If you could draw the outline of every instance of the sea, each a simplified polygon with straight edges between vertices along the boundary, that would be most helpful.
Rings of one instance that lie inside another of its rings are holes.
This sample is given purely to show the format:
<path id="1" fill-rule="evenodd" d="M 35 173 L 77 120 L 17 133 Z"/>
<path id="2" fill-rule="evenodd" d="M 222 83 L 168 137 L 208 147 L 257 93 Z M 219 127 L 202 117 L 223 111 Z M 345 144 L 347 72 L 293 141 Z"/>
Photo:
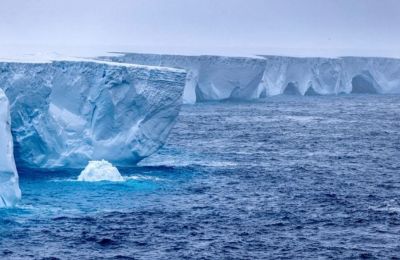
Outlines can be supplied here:
<path id="1" fill-rule="evenodd" d="M 134 167 L 119 168 L 125 182 L 77 182 L 81 169 L 36 170 L 19 169 L 22 200 L 16 208 L 0 210 L 0 259 L 359 259 L 400 259 L 400 95 L 339 95 L 307 97 L 278 96 L 254 102 L 231 102 L 203 103 L 183 106 L 179 118 L 163 148 Z"/>

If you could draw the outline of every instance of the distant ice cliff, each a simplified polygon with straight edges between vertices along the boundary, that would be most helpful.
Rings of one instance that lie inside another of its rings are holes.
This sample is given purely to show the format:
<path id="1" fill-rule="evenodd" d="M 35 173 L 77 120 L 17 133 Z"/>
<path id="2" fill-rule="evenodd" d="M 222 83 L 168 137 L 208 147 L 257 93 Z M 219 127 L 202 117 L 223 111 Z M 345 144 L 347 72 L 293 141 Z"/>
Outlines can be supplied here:
<path id="1" fill-rule="evenodd" d="M 255 58 L 247 58 L 212 56 L 191 56 L 126 53 L 119 56 L 102 57 L 98 59 L 120 62 L 181 68 L 187 70 L 187 74 L 184 98 L 184 103 L 192 103 L 206 101 L 229 100 L 250 100 L 283 94 L 292 95 L 324 95 L 352 93 L 375 93 L 379 94 L 400 93 L 400 59 L 351 57 L 335 58 L 303 58 L 276 56 L 262 56 Z"/>

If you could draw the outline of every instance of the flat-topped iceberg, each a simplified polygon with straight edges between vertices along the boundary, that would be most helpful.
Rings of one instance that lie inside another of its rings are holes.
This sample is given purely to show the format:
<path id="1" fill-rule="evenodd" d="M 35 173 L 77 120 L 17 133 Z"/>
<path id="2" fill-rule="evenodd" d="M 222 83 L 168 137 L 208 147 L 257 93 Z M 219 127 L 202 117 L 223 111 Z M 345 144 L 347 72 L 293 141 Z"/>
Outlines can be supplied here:
<path id="1" fill-rule="evenodd" d="M 260 87 L 269 96 L 291 93 L 296 93 L 299 95 L 322 95 L 351 93 L 364 94 L 387 94 L 400 93 L 400 59 L 382 58 L 349 57 L 337 58 L 304 58 L 273 56 L 263 56 L 266 60 L 266 69 Z"/>
<path id="2" fill-rule="evenodd" d="M 183 99 L 184 103 L 191 103 L 207 101 L 230 100 L 251 100 L 259 97 L 259 85 L 264 73 L 265 67 L 265 60 L 261 58 L 233 57 L 213 56 L 204 55 L 200 56 L 166 55 L 150 54 L 128 53 L 120 56 L 101 57 L 98 59 L 103 60 L 139 64 L 161 66 L 185 69 L 187 72 L 186 84 Z"/>
<path id="3" fill-rule="evenodd" d="M 116 165 L 132 165 L 155 152 L 163 145 L 180 111 L 186 75 L 183 70 L 104 62 L 80 61 L 53 61 L 55 62 L 29 63 L 0 62 L 0 86 L 5 92 L 10 101 L 11 107 L 12 130 L 15 146 L 15 159 L 18 167 L 41 168 L 51 168 L 60 167 L 83 168 L 89 160 L 107 160 Z"/>
<path id="4" fill-rule="evenodd" d="M 187 70 L 187 74 L 184 98 L 184 103 L 191 103 L 207 101 L 230 100 L 252 100 L 277 95 L 327 95 L 348 93 L 367 94 L 375 93 L 380 94 L 400 93 L 400 59 L 351 57 L 335 58 L 307 58 L 276 56 L 264 56 L 243 58 L 235 57 L 208 56 L 161 55 L 153 54 L 124 53 L 118 56 L 102 57 L 98 59 L 103 60 L 180 68 Z"/>
<path id="5" fill-rule="evenodd" d="M 119 182 L 124 181 L 124 179 L 121 175 L 117 168 L 115 167 L 110 163 L 104 160 L 100 160 L 102 161 L 89 161 L 88 165 L 85 168 L 78 177 L 78 181 L 95 182 L 102 181 L 106 181 Z"/>
<path id="6" fill-rule="evenodd" d="M 11 133 L 10 122 L 10 117 L 9 102 L 4 92 L 0 88 L 0 207 L 8 207 L 13 206 L 17 203 L 21 196 L 21 192 L 19 187 L 17 170 L 15 165 L 13 151 L 13 141 Z"/>

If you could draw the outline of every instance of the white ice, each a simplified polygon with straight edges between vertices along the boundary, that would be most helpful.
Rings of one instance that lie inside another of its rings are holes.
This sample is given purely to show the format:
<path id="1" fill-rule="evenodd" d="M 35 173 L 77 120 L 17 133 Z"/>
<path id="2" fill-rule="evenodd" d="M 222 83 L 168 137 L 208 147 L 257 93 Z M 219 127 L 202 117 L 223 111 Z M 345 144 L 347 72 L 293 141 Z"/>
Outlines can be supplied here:
<path id="1" fill-rule="evenodd" d="M 104 160 L 100 160 L 102 161 L 89 161 L 88 165 L 85 168 L 81 173 L 78 178 L 78 181 L 94 182 L 103 181 L 119 182 L 124 181 L 124 179 L 121 175 L 117 168 L 115 167 L 110 163 Z"/>
<path id="2" fill-rule="evenodd" d="M 361 94 L 375 93 L 380 94 L 400 93 L 400 59 L 386 58 L 347 57 L 331 58 L 308 58 L 276 56 L 245 57 L 199 56 L 169 55 L 126 53 L 119 56 L 102 57 L 98 59 L 120 62 L 181 68 L 187 70 L 187 75 L 183 103 L 192 103 L 206 101 L 233 100 L 250 100 L 283 94 L 288 95 L 330 95 L 356 93 Z"/>
<path id="3" fill-rule="evenodd" d="M 118 166 L 131 166 L 158 150 L 164 143 L 178 116 L 181 106 L 186 74 L 183 70 L 111 62 L 72 60 L 34 63 L 14 62 L 0 62 L 0 86 L 6 93 L 11 105 L 11 115 L 15 146 L 15 159 L 18 166 L 33 168 L 55 168 L 60 167 L 83 168 L 89 160 L 105 159 Z"/>
<path id="4" fill-rule="evenodd" d="M 21 192 L 19 186 L 18 179 L 18 175 L 16 167 L 14 160 L 13 149 L 13 139 L 11 134 L 10 123 L 10 117 L 9 102 L 4 92 L 0 88 L 0 207 L 10 207 L 15 205 L 21 197 Z"/>
<path id="5" fill-rule="evenodd" d="M 187 104 L 192 104 L 196 102 L 226 100 L 251 100 L 259 97 L 259 85 L 265 69 L 265 60 L 261 58 L 211 56 L 207 55 L 199 56 L 169 55 L 145 54 L 131 53 L 126 55 L 103 57 L 98 58 L 102 60 L 158 66 L 178 68 L 183 69 L 187 71 L 186 83 L 183 98 L 183 102 Z"/>

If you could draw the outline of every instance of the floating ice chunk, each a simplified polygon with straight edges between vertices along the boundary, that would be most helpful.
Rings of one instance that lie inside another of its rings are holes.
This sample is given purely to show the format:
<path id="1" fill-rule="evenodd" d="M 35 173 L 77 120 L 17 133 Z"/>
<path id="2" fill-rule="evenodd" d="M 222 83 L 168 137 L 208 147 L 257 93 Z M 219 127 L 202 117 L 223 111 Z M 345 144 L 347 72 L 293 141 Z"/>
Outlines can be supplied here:
<path id="1" fill-rule="evenodd" d="M 20 198 L 21 197 L 21 193 L 18 182 L 18 176 L 15 164 L 13 153 L 13 139 L 11 134 L 10 125 L 10 115 L 9 102 L 4 92 L 0 88 L 0 207 L 9 207 L 15 205 Z"/>
<path id="2" fill-rule="evenodd" d="M 88 165 L 86 167 L 81 173 L 78 178 L 78 181 L 96 182 L 99 181 L 108 181 L 119 182 L 124 181 L 123 177 L 122 177 L 117 168 L 107 161 L 103 160 L 99 161 L 89 161 Z"/>

